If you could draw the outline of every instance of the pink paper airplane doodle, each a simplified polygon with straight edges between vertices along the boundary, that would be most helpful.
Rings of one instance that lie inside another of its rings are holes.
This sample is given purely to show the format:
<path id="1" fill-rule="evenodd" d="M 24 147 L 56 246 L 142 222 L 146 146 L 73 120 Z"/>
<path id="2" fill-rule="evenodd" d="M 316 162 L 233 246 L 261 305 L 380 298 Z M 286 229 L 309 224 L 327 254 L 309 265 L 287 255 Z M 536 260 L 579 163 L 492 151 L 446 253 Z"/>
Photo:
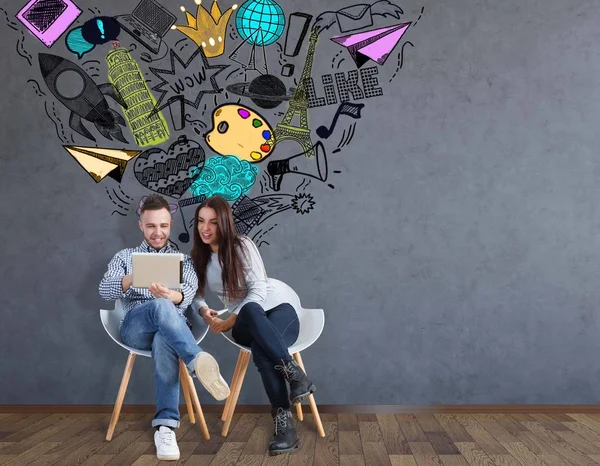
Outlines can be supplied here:
<path id="1" fill-rule="evenodd" d="M 408 22 L 359 33 L 342 36 L 333 36 L 331 40 L 347 48 L 350 54 L 357 66 L 359 68 L 370 59 L 376 62 L 380 65 L 383 65 L 389 55 L 398 43 L 412 22 Z"/>

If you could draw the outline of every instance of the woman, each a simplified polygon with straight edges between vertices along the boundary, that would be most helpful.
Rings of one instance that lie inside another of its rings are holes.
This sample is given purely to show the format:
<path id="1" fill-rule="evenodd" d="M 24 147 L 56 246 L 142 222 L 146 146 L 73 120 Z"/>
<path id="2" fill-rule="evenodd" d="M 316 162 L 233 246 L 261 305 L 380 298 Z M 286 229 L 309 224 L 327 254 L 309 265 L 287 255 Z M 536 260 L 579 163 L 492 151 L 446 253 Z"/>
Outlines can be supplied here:
<path id="1" fill-rule="evenodd" d="M 299 321 L 295 310 L 290 304 L 283 301 L 283 291 L 277 281 L 268 279 L 258 249 L 249 238 L 237 235 L 230 205 L 218 195 L 207 199 L 197 208 L 195 216 L 194 239 L 191 256 L 199 281 L 198 291 L 193 305 L 198 308 L 205 321 L 215 333 L 227 332 L 232 328 L 232 336 L 237 343 L 251 348 L 254 362 L 259 372 L 272 407 L 271 413 L 274 420 L 274 436 L 269 445 L 269 454 L 274 455 L 291 451 L 299 446 L 299 439 L 292 420 L 290 406 L 297 403 L 315 391 L 315 387 L 289 353 L 287 348 L 296 342 L 299 331 Z M 217 312 L 209 308 L 204 299 L 206 289 L 213 291 L 228 309 L 231 314 L 225 321 L 217 316 Z M 286 380 L 289 385 L 289 398 Z"/>

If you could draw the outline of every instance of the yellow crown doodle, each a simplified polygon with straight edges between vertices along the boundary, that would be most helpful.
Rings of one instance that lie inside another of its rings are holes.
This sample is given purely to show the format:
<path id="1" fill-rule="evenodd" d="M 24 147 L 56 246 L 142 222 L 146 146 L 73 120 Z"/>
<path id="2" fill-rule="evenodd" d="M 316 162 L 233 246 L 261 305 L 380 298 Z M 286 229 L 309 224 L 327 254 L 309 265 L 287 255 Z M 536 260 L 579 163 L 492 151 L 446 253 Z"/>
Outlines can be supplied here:
<path id="1" fill-rule="evenodd" d="M 192 14 L 189 14 L 182 5 L 181 10 L 185 12 L 188 25 L 174 25 L 171 29 L 177 29 L 188 37 L 199 46 L 203 47 L 206 57 L 215 57 L 224 53 L 224 43 L 226 35 L 226 30 L 229 19 L 234 10 L 238 8 L 236 3 L 222 14 L 216 0 L 213 2 L 210 14 L 201 4 L 201 0 L 194 0 L 198 7 L 195 18 Z"/>

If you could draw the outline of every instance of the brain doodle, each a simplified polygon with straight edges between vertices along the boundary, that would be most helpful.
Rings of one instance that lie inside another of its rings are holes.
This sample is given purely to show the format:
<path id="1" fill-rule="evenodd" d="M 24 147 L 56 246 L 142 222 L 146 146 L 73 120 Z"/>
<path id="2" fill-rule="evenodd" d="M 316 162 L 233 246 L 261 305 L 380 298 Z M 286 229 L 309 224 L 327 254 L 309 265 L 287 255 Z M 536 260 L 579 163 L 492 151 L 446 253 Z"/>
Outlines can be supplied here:
<path id="1" fill-rule="evenodd" d="M 192 195 L 197 196 L 204 195 L 208 197 L 215 195 L 220 195 L 229 201 L 233 201 L 246 194 L 250 191 L 256 179 L 258 168 L 247 162 L 232 156 L 216 156 L 207 160 L 199 176 L 192 184 L 190 188 Z"/>

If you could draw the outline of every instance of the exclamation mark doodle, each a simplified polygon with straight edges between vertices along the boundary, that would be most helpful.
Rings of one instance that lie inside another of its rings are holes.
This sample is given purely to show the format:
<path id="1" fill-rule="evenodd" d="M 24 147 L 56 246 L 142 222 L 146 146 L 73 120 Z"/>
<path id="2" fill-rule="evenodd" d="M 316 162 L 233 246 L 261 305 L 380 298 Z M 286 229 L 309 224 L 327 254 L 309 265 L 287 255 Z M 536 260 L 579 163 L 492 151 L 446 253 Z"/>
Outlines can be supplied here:
<path id="1" fill-rule="evenodd" d="M 284 50 L 284 55 L 291 57 L 297 56 L 301 49 L 303 41 L 308 31 L 309 26 L 312 19 L 312 15 L 301 13 L 293 13 L 289 14 L 288 27 L 286 34 Z"/>
<path id="2" fill-rule="evenodd" d="M 105 36 L 104 25 L 101 19 L 97 19 L 96 22 L 99 30 L 101 34 L 101 38 L 105 40 Z"/>

